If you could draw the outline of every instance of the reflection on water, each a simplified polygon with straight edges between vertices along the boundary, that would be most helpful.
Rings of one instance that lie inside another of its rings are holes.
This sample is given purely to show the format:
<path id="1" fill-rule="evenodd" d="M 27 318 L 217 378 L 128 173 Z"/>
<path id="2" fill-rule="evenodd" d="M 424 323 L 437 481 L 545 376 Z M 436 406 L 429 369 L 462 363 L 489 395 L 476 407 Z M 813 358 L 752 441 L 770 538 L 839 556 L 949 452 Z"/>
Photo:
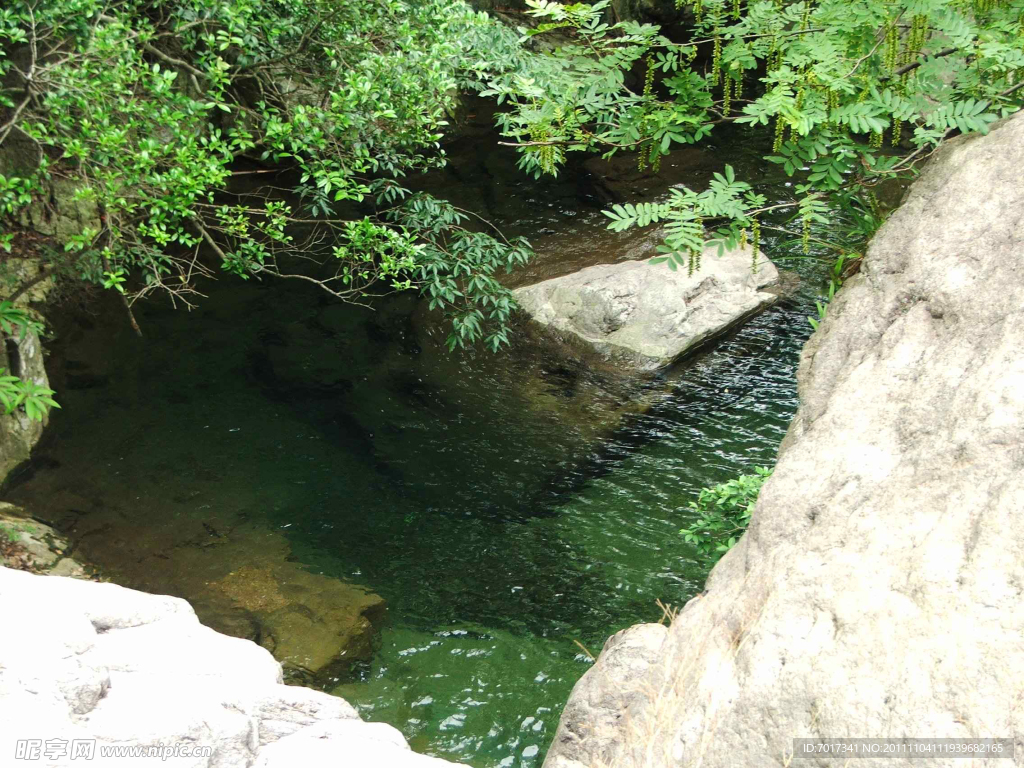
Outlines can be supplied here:
<path id="1" fill-rule="evenodd" d="M 621 391 L 521 339 L 502 356 L 476 350 L 447 355 L 442 334 L 406 297 L 383 304 L 374 312 L 334 304 L 294 285 L 224 285 L 192 316 L 148 306 L 139 312 L 146 339 L 99 319 L 92 330 L 79 323 L 58 339 L 63 405 L 34 470 L 11 489 L 11 499 L 73 530 L 80 551 L 126 585 L 193 596 L 228 572 L 275 553 L 308 570 L 365 585 L 389 601 L 389 618 L 373 658 L 335 688 L 370 717 L 401 727 L 415 748 L 478 766 L 539 765 L 569 691 L 589 662 L 575 640 L 596 654 L 606 636 L 635 622 L 660 619 L 656 599 L 679 605 L 699 590 L 707 570 L 677 533 L 687 523 L 684 507 L 698 488 L 770 462 L 796 405 L 794 373 L 814 286 L 749 323 L 716 349 L 646 393 L 644 413 L 626 403 Z M 480 182 L 501 205 L 486 212 L 501 223 L 523 227 L 522 211 L 531 210 L 528 229 L 554 231 L 539 238 L 541 270 L 558 271 L 563 244 L 584 260 L 616 258 L 629 243 L 609 239 L 592 207 L 561 183 L 557 206 L 543 210 L 501 185 L 508 176 L 491 157 L 490 181 Z M 481 173 L 464 157 L 456 170 L 475 179 Z"/>

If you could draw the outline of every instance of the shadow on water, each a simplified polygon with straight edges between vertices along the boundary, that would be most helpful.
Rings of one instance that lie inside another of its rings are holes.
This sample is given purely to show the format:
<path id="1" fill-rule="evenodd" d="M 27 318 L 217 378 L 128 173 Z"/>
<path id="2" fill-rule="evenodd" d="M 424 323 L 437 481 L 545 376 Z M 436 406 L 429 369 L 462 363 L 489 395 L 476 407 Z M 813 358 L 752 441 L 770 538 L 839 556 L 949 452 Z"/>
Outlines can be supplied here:
<path id="1" fill-rule="evenodd" d="M 803 329 L 793 328 L 792 318 L 794 311 L 799 311 L 799 303 L 786 299 L 782 305 L 767 310 L 754 326 L 735 330 L 711 344 L 703 351 L 663 374 L 657 381 L 665 391 L 646 411 L 625 416 L 621 424 L 605 439 L 599 442 L 579 467 L 568 472 L 559 469 L 537 492 L 531 508 L 550 510 L 550 514 L 558 514 L 561 506 L 589 482 L 614 472 L 637 451 L 674 433 L 696 429 L 716 413 L 725 412 L 735 405 L 760 394 L 766 357 L 802 343 L 809 334 Z M 727 374 L 722 370 L 727 366 L 731 369 Z"/>

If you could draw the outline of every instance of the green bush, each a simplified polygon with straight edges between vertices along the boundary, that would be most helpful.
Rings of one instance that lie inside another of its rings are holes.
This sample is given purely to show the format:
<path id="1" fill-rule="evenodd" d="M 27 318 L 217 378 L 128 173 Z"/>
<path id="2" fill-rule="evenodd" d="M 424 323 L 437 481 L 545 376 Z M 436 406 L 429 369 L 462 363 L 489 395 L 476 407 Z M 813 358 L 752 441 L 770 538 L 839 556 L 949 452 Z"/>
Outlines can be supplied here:
<path id="1" fill-rule="evenodd" d="M 512 105 L 501 117 L 502 128 L 521 153 L 520 165 L 535 176 L 557 173 L 572 152 L 636 152 L 639 170 L 657 170 L 662 157 L 675 147 L 702 142 L 722 123 L 740 124 L 772 145 L 764 159 L 794 178 L 792 200 L 769 200 L 726 167 L 703 192 L 680 186 L 665 201 L 615 206 L 607 212 L 613 231 L 662 221 L 665 235 L 658 259 L 673 268 L 699 269 L 699 257 L 708 242 L 730 247 L 759 240 L 761 227 L 775 226 L 778 212 L 789 212 L 807 254 L 814 224 L 829 226 L 833 207 L 850 213 L 871 208 L 871 190 L 887 179 L 912 176 L 946 139 L 958 133 L 985 132 L 993 121 L 1019 110 L 1024 92 L 1024 0 L 696 0 L 692 5 L 696 20 L 686 39 L 669 40 L 656 25 L 632 21 L 608 22 L 610 0 L 567 5 L 546 0 L 527 0 L 530 14 L 542 23 L 527 34 L 559 38 L 543 76 L 494 78 L 490 92 Z M 863 247 L 844 232 L 832 245 L 839 254 Z M 643 84 L 632 82 L 636 72 L 644 72 Z"/>
<path id="2" fill-rule="evenodd" d="M 691 526 L 680 531 L 686 541 L 694 545 L 701 554 L 716 560 L 733 546 L 747 527 L 762 485 L 773 471 L 766 467 L 755 467 L 755 474 L 741 475 L 717 486 L 702 488 L 696 501 L 689 502 L 689 511 L 698 517 Z"/>

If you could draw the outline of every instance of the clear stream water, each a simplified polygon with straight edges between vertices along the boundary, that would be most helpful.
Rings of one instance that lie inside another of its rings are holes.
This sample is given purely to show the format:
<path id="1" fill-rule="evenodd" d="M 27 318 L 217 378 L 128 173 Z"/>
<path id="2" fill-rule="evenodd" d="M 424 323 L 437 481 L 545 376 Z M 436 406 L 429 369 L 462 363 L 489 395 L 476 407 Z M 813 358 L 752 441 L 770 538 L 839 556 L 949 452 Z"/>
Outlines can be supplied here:
<path id="1" fill-rule="evenodd" d="M 367 586 L 388 600 L 389 617 L 372 660 L 334 688 L 371 719 L 397 725 L 418 750 L 479 766 L 539 766 L 570 690 L 590 663 L 575 640 L 596 654 L 607 636 L 633 623 L 660 619 L 656 600 L 679 605 L 701 589 L 708 567 L 677 535 L 697 489 L 771 462 L 796 406 L 794 371 L 820 281 L 814 267 L 798 267 L 805 279 L 798 294 L 750 322 L 711 351 L 647 391 L 648 411 L 615 416 L 624 404 L 578 368 L 538 352 L 527 338 L 497 357 L 479 350 L 447 355 L 442 336 L 407 297 L 379 304 L 376 311 L 339 306 L 299 285 L 220 282 L 210 287 L 210 299 L 192 314 L 150 305 L 138 312 L 146 337 L 139 341 L 115 318 L 85 316 L 58 341 L 62 409 L 33 466 L 9 488 L 8 498 L 75 531 L 77 549 L 123 583 L 157 591 L 179 591 L 174 553 L 203 539 L 204 530 L 253 526 L 232 557 L 257 552 L 263 535 L 287 539 L 291 558 L 311 570 Z M 423 184 L 490 217 L 507 230 L 534 238 L 540 254 L 524 281 L 649 248 L 650 236 L 609 236 L 582 170 L 540 185 L 516 175 L 511 154 L 494 150 L 492 137 L 480 134 L 452 147 L 453 167 Z M 743 151 L 726 146 L 701 157 L 706 166 L 725 154 L 743 158 Z M 226 567 L 211 549 L 208 574 L 193 564 L 200 580 Z"/>

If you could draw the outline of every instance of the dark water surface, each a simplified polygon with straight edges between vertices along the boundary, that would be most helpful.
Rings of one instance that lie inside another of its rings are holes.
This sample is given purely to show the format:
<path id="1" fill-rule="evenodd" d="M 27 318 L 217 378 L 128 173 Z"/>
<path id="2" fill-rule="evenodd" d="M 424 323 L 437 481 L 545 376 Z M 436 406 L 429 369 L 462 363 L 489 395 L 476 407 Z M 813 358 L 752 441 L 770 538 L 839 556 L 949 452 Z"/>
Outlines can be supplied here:
<path id="1" fill-rule="evenodd" d="M 64 351 L 63 407 L 33 469 L 11 489 L 11 499 L 76 530 L 76 546 L 122 583 L 158 591 L 189 591 L 283 542 L 291 559 L 312 571 L 366 585 L 389 601 L 389 618 L 373 660 L 335 688 L 369 718 L 399 726 L 417 749 L 477 766 L 539 766 L 571 687 L 590 663 L 574 640 L 596 653 L 608 635 L 631 624 L 661 618 L 655 600 L 680 605 L 701 588 L 707 568 L 677 533 L 688 522 L 684 507 L 699 488 L 772 461 L 796 405 L 794 372 L 820 279 L 807 267 L 801 293 L 750 322 L 718 347 L 646 394 L 649 409 L 640 415 L 586 375 L 521 339 L 506 354 L 443 352 L 443 336 L 406 297 L 383 303 L 374 311 L 338 305 L 300 285 L 217 283 L 200 309 L 188 315 L 149 305 L 138 312 L 147 337 L 137 340 L 126 328 L 80 330 Z M 541 256 L 522 281 L 644 252 L 650 236 L 615 237 L 604 231 L 593 183 L 584 170 L 539 185 L 515 175 L 510 154 L 492 151 L 493 138 L 475 138 L 452 147 L 453 169 L 427 185 L 535 241 Z M 697 181 L 728 147 L 690 164 Z M 199 554 L 175 560 L 187 544 Z"/>

